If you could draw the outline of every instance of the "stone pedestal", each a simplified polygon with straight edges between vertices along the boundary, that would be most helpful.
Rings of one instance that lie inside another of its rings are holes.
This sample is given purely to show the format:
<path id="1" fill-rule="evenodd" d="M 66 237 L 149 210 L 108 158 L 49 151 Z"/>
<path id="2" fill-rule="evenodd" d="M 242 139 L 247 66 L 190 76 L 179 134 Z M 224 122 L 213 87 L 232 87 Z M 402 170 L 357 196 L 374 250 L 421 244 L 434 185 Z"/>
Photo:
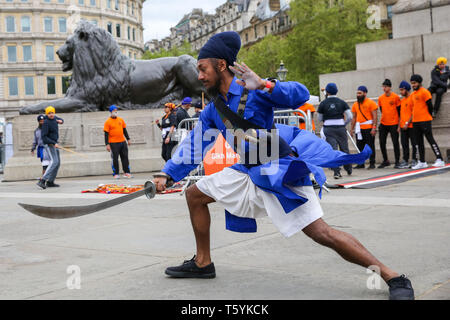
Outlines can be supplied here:
<path id="1" fill-rule="evenodd" d="M 82 154 L 85 156 L 76 155 L 61 149 L 61 166 L 58 177 L 70 177 L 112 174 L 110 154 L 106 151 L 104 141 L 103 124 L 109 116 L 109 112 L 94 112 L 92 113 L 80 113 L 58 114 L 65 122 L 60 128 L 60 145 Z M 162 140 L 160 130 L 154 123 L 155 119 L 160 119 L 163 115 L 163 110 L 133 110 L 131 111 L 120 111 L 119 115 L 126 123 L 132 144 L 129 148 L 130 167 L 132 172 L 146 172 L 160 170 L 164 164 L 160 154 Z M 14 155 L 7 163 L 4 173 L 4 180 L 8 181 L 34 179 L 41 175 L 41 162 L 30 154 L 33 138 L 33 132 L 37 126 L 36 115 L 27 115 L 14 118 L 13 123 Z"/>

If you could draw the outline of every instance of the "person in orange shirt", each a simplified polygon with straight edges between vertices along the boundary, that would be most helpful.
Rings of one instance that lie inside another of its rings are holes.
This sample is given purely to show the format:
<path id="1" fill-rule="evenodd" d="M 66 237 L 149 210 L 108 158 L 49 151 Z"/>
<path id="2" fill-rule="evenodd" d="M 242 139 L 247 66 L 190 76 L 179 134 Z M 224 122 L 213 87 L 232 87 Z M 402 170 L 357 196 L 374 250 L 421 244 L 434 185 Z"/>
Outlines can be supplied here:
<path id="1" fill-rule="evenodd" d="M 416 166 L 412 167 L 412 169 L 420 169 L 429 167 L 425 160 L 424 135 L 430 144 L 432 149 L 435 154 L 437 159 L 433 165 L 433 167 L 441 167 L 445 166 L 442 155 L 432 133 L 432 110 L 433 112 L 432 95 L 428 90 L 422 87 L 423 78 L 419 75 L 415 74 L 411 76 L 411 84 L 414 91 L 411 95 L 411 98 L 413 107 L 412 116 L 414 139 L 420 158 Z"/>
<path id="2" fill-rule="evenodd" d="M 399 118 L 398 130 L 401 134 L 401 141 L 403 152 L 403 160 L 399 166 L 400 169 L 404 169 L 412 167 L 417 164 L 417 153 L 415 144 L 413 138 L 412 110 L 412 105 L 410 92 L 411 88 L 410 84 L 406 81 L 402 81 L 399 86 L 400 92 L 403 98 L 401 101 L 400 120 Z M 412 147 L 412 158 L 411 165 L 408 164 L 410 152 L 409 144 L 410 140 Z"/>
<path id="3" fill-rule="evenodd" d="M 364 86 L 360 86 L 357 91 L 357 101 L 353 104 L 352 109 L 353 117 L 351 127 L 351 135 L 356 134 L 358 150 L 363 150 L 366 144 L 372 149 L 372 154 L 370 158 L 370 165 L 368 169 L 375 169 L 375 138 L 377 130 L 377 113 L 378 107 L 375 102 L 367 97 L 368 89 Z M 355 169 L 359 169 L 364 168 L 364 164 L 355 166 Z"/>
<path id="4" fill-rule="evenodd" d="M 381 119 L 379 129 L 380 148 L 383 156 L 383 162 L 377 167 L 380 168 L 390 166 L 390 161 L 389 163 L 386 147 L 387 137 L 390 133 L 394 149 L 395 161 L 395 168 L 399 169 L 400 149 L 398 127 L 401 102 L 399 95 L 391 91 L 392 83 L 388 78 L 382 83 L 384 94 L 378 98 L 378 103 L 381 113 Z"/>
<path id="5" fill-rule="evenodd" d="M 307 113 L 308 109 L 309 111 L 310 109 L 312 120 L 314 116 L 314 114 L 316 111 L 316 110 L 312 104 L 306 103 L 301 106 L 298 109 L 306 113 Z M 306 124 L 304 120 L 302 119 L 300 119 L 300 126 L 299 124 L 300 129 L 306 130 Z M 312 129 L 314 133 L 315 131 L 315 124 L 313 120 L 312 121 Z M 300 113 L 294 113 L 299 116 L 304 116 Z"/>
<path id="6" fill-rule="evenodd" d="M 117 179 L 119 178 L 119 155 L 121 160 L 124 173 L 124 177 L 128 178 L 132 178 L 130 171 L 128 155 L 128 149 L 127 142 L 130 146 L 131 141 L 127 131 L 125 122 L 122 118 L 118 117 L 118 108 L 113 104 L 109 109 L 111 115 L 104 124 L 105 142 L 107 151 L 111 153 L 113 174 L 114 178 Z"/>

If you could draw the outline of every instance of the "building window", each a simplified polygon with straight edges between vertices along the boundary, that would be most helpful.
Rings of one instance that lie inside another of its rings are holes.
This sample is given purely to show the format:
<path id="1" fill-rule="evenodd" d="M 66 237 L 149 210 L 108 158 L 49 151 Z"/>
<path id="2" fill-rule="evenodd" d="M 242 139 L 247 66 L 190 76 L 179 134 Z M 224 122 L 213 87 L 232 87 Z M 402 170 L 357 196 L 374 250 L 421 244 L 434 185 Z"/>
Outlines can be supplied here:
<path id="1" fill-rule="evenodd" d="M 110 22 L 108 22 L 107 27 L 107 31 L 112 34 L 112 23 Z"/>
<path id="2" fill-rule="evenodd" d="M 6 0 L 6 2 L 13 2 L 13 0 Z"/>
<path id="3" fill-rule="evenodd" d="M 14 17 L 10 16 L 6 17 L 6 31 L 9 32 L 15 32 L 15 21 Z"/>
<path id="4" fill-rule="evenodd" d="M 120 24 L 116 24 L 116 35 L 119 39 L 121 36 L 121 28 Z"/>
<path id="5" fill-rule="evenodd" d="M 134 4 L 132 1 L 132 15 L 134 15 Z"/>
<path id="6" fill-rule="evenodd" d="M 10 77 L 8 78 L 9 84 L 9 96 L 17 96 L 18 94 L 18 78 L 16 77 Z"/>
<path id="7" fill-rule="evenodd" d="M 111 0 L 107 0 L 107 8 L 110 9 L 111 9 Z"/>
<path id="8" fill-rule="evenodd" d="M 78 4 L 80 5 L 84 5 L 84 0 L 78 0 Z"/>
<path id="9" fill-rule="evenodd" d="M 47 78 L 47 93 L 48 95 L 52 95 L 56 94 L 55 79 L 55 77 L 54 76 L 50 76 L 48 77 Z"/>
<path id="10" fill-rule="evenodd" d="M 96 5 L 96 0 L 90 0 L 90 5 L 95 7 Z"/>
<path id="11" fill-rule="evenodd" d="M 49 3 L 50 3 L 50 0 L 44 0 L 44 2 Z"/>
<path id="12" fill-rule="evenodd" d="M 8 62 L 17 62 L 17 50 L 16 46 L 8 46 Z"/>
<path id="13" fill-rule="evenodd" d="M 30 17 L 26 16 L 22 16 L 21 19 L 21 28 L 22 32 L 30 32 L 31 30 L 31 28 Z"/>
<path id="14" fill-rule="evenodd" d="M 126 13 L 128 16 L 129 12 L 129 1 L 127 1 L 126 4 Z"/>
<path id="15" fill-rule="evenodd" d="M 50 17 L 46 17 L 45 19 L 44 17 L 44 31 L 47 32 L 53 32 L 53 27 L 52 23 L 53 19 Z"/>
<path id="16" fill-rule="evenodd" d="M 135 29 L 134 27 L 132 33 L 133 37 L 133 41 L 136 41 L 135 33 Z"/>
<path id="17" fill-rule="evenodd" d="M 127 35 L 129 41 L 131 38 L 131 28 L 129 25 L 127 29 Z"/>
<path id="18" fill-rule="evenodd" d="M 98 25 L 97 21 L 95 20 L 91 20 L 91 23 L 96 26 Z"/>
<path id="19" fill-rule="evenodd" d="M 70 77 L 68 76 L 64 76 L 60 79 L 62 79 L 62 93 L 65 94 L 66 94 L 67 91 L 70 85 Z"/>
<path id="20" fill-rule="evenodd" d="M 67 31 L 66 20 L 67 19 L 62 17 L 58 19 L 59 23 L 59 32 L 64 33 L 68 32 Z"/>
<path id="21" fill-rule="evenodd" d="M 115 0 L 115 10 L 119 10 L 119 0 Z"/>
<path id="22" fill-rule="evenodd" d="M 64 3 L 66 1 L 64 0 L 58 0 L 58 3 Z"/>
<path id="23" fill-rule="evenodd" d="M 46 61 L 51 62 L 55 61 L 54 60 L 54 46 L 48 45 L 46 47 Z"/>
<path id="24" fill-rule="evenodd" d="M 25 45 L 27 46 L 23 46 L 23 60 L 24 62 L 28 62 L 32 61 L 32 49 L 31 45 Z"/>
<path id="25" fill-rule="evenodd" d="M 30 96 L 34 95 L 34 81 L 33 77 L 24 77 L 25 83 L 25 95 L 29 95 Z"/>

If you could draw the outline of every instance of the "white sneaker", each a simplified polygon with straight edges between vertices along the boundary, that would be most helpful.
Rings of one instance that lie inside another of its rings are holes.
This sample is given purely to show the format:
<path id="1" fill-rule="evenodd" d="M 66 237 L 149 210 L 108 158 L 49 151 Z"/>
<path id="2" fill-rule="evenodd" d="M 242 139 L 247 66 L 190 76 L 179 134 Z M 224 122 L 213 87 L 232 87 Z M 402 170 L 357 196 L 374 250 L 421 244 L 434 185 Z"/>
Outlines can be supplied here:
<path id="1" fill-rule="evenodd" d="M 433 165 L 431 166 L 434 167 L 443 167 L 445 166 L 445 162 L 441 159 L 437 159 Z"/>
<path id="2" fill-rule="evenodd" d="M 414 170 L 428 168 L 428 164 L 426 162 L 422 162 L 418 161 L 416 165 L 411 168 Z"/>

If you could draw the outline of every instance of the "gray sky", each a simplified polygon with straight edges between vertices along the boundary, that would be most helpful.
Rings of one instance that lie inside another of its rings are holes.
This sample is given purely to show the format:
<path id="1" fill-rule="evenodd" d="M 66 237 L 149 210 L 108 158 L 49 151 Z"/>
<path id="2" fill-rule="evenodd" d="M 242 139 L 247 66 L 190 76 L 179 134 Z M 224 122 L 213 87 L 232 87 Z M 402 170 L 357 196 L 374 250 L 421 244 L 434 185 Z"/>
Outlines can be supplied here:
<path id="1" fill-rule="evenodd" d="M 143 4 L 143 11 L 144 41 L 148 41 L 152 39 L 161 39 L 169 35 L 170 35 L 170 28 L 176 25 L 183 16 L 188 13 L 194 8 L 200 8 L 209 13 L 215 13 L 215 8 L 226 2 L 226 0 L 146 0 Z"/>

